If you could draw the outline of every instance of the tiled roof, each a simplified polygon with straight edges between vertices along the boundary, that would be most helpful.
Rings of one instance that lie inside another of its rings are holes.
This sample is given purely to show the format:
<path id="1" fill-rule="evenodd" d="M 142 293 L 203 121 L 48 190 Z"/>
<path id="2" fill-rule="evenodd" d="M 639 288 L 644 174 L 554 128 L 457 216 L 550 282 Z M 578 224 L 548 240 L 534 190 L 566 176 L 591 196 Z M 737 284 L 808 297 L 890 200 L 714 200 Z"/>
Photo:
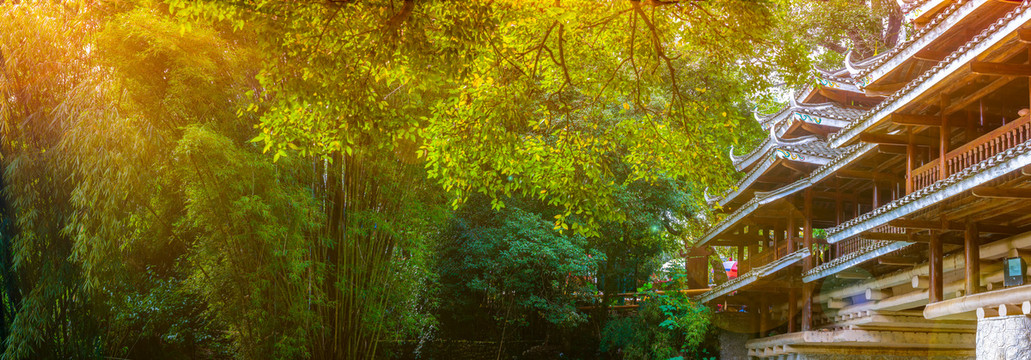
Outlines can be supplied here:
<path id="1" fill-rule="evenodd" d="M 797 262 L 811 254 L 809 248 L 804 248 L 786 255 L 767 264 L 753 269 L 747 273 L 713 288 L 709 291 L 699 295 L 697 298 L 701 304 L 707 302 L 736 290 L 757 280 L 763 277 L 769 276 L 786 267 Z"/>
<path id="2" fill-rule="evenodd" d="M 782 120 L 773 124 L 777 135 L 783 135 L 793 117 L 789 115 L 796 113 L 820 118 L 838 120 L 845 122 L 850 122 L 862 116 L 866 110 L 842 107 L 834 104 L 824 104 L 820 105 L 812 105 L 786 106 L 776 113 L 758 121 L 765 121 Z M 768 136 L 765 140 L 745 155 L 735 155 L 731 147 L 730 157 L 736 169 L 741 171 L 762 158 L 779 146 Z M 821 151 L 822 154 L 829 154 L 831 158 L 839 152 L 833 152 Z M 822 156 L 817 153 L 809 153 L 813 155 Z M 823 124 L 833 126 L 833 124 Z"/>
<path id="3" fill-rule="evenodd" d="M 831 148 L 825 141 L 814 141 L 805 143 L 792 145 L 786 145 L 781 148 L 793 152 L 832 159 L 839 156 L 844 152 L 840 149 Z"/>
<path id="4" fill-rule="evenodd" d="M 872 150 L 877 145 L 871 144 L 858 144 L 841 149 L 841 154 L 830 162 L 816 169 L 806 177 L 790 184 L 769 192 L 757 192 L 755 196 L 732 213 L 722 221 L 709 229 L 699 240 L 696 246 L 704 244 L 720 233 L 763 204 L 774 201 L 803 189 L 822 179 L 846 164 L 850 163 L 856 159 Z"/>
<path id="5" fill-rule="evenodd" d="M 864 115 L 866 111 L 861 109 L 848 108 L 837 106 L 823 109 L 796 109 L 797 112 L 823 117 L 831 118 L 840 120 L 849 121 L 856 119 Z"/>
<path id="6" fill-rule="evenodd" d="M 718 202 L 721 206 L 726 206 L 728 202 L 741 195 L 747 188 L 773 165 L 780 158 L 822 165 L 842 154 L 842 150 L 830 148 L 825 141 L 814 140 L 814 141 L 780 145 L 775 143 L 767 153 L 765 162 L 752 168 L 746 176 L 741 178 L 734 186 L 728 189 L 722 194 L 722 198 L 713 198 L 706 196 L 710 203 Z"/>
<path id="7" fill-rule="evenodd" d="M 989 45 L 983 41 L 1003 29 L 1007 29 L 1007 25 L 1018 26 L 1022 24 L 1008 24 L 1019 16 L 1028 17 L 1027 11 L 1031 6 L 1031 2 L 1024 2 L 1018 7 L 1001 18 L 933 67 L 908 83 L 905 87 L 897 91 L 876 106 L 865 113 L 862 117 L 843 128 L 829 138 L 832 146 L 839 145 L 856 135 L 857 129 L 869 126 L 873 116 L 882 110 L 890 106 L 897 106 L 900 99 L 905 99 L 907 95 L 922 84 L 939 75 L 943 76 L 948 74 L 941 74 L 945 69 L 974 49 L 980 46 L 985 50 Z"/>
<path id="8" fill-rule="evenodd" d="M 866 67 L 855 74 L 855 78 L 862 78 L 866 76 L 875 69 L 884 64 L 912 45 L 931 33 L 937 34 L 933 32 L 946 18 L 957 10 L 969 0 L 960 0 L 955 2 L 942 11 L 932 19 L 929 23 L 903 42 L 898 44 L 887 52 L 875 62 Z M 917 7 L 923 3 L 912 6 L 913 9 Z M 921 1 L 926 2 L 927 0 Z"/>
<path id="9" fill-rule="evenodd" d="M 1023 156 L 1031 159 L 1031 140 L 1027 141 L 967 168 L 933 184 L 918 190 L 867 213 L 840 224 L 834 228 L 828 229 L 828 241 L 833 243 L 844 239 L 839 235 L 845 230 L 851 228 L 874 218 L 925 198 L 929 198 L 936 202 L 956 194 L 945 194 L 940 191 L 989 170 L 995 170 L 994 166 L 1006 164 L 1011 159 Z"/>

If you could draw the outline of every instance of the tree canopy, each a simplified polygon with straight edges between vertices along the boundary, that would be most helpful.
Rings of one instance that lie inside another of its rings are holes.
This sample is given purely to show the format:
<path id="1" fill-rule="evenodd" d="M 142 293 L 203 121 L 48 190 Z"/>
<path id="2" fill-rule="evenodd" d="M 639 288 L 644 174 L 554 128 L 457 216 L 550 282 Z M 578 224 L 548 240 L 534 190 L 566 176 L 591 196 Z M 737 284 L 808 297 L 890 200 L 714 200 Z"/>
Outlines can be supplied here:
<path id="1" fill-rule="evenodd" d="M 4 358 L 382 358 L 385 340 L 418 337 L 436 326 L 446 280 L 439 269 L 464 256 L 463 276 L 473 274 L 469 288 L 545 314 L 549 322 L 570 328 L 586 318 L 569 300 L 598 288 L 551 286 L 593 272 L 615 277 L 647 269 L 661 257 L 674 255 L 704 217 L 700 189 L 730 186 L 735 179 L 724 156 L 731 145 L 752 145 L 761 135 L 750 112 L 776 106 L 778 89 L 802 85 L 816 65 L 839 61 L 848 45 L 867 55 L 884 49 L 899 29 L 895 1 L 877 0 L 872 8 L 850 0 L 682 1 L 641 0 L 481 1 L 408 0 L 240 1 L 181 0 L 126 2 L 30 0 L 0 2 L 0 333 Z M 530 252 L 542 255 L 540 264 L 520 257 Z M 476 247 L 464 248 L 453 240 L 476 241 Z M 528 276 L 547 276 L 544 287 Z"/>

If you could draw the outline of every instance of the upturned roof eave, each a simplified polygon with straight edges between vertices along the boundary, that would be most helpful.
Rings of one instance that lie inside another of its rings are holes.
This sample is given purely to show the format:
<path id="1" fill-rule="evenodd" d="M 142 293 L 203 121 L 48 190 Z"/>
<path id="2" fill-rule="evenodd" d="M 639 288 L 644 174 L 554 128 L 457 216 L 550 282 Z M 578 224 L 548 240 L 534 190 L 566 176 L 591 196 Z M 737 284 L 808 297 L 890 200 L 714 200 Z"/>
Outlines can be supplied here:
<path id="1" fill-rule="evenodd" d="M 912 38 L 900 44 L 886 53 L 884 57 L 869 67 L 861 70 L 856 74 L 858 83 L 863 87 L 875 84 L 910 59 L 917 53 L 930 45 L 943 34 L 960 23 L 975 10 L 993 0 L 973 0 L 960 3 L 956 2 L 937 14 L 926 26 L 915 33 Z"/>
<path id="2" fill-rule="evenodd" d="M 865 116 L 839 131 L 829 139 L 832 147 L 841 147 L 856 141 L 859 134 L 874 125 L 887 118 L 893 113 L 926 93 L 936 86 L 947 77 L 964 69 L 966 64 L 976 59 L 981 55 L 1014 34 L 1018 29 L 1031 20 L 1030 3 L 1024 3 L 1009 13 L 980 34 L 972 39 L 938 65 L 923 74 L 867 112 Z"/>
<path id="3" fill-rule="evenodd" d="M 759 279 L 772 275 L 785 268 L 811 255 L 809 248 L 804 248 L 791 253 L 760 267 L 753 269 L 747 273 L 718 286 L 707 292 L 699 295 L 697 298 L 700 303 L 705 303 L 713 300 L 721 296 L 728 294 L 752 283 Z"/>
<path id="4" fill-rule="evenodd" d="M 703 246 L 716 237 L 726 231 L 749 214 L 761 206 L 775 201 L 804 189 L 820 181 L 830 175 L 835 171 L 853 162 L 872 151 L 876 146 L 872 144 L 866 144 L 848 150 L 827 164 L 816 169 L 806 177 L 773 191 L 757 195 L 743 205 L 722 221 L 712 227 L 696 242 L 695 246 Z"/>

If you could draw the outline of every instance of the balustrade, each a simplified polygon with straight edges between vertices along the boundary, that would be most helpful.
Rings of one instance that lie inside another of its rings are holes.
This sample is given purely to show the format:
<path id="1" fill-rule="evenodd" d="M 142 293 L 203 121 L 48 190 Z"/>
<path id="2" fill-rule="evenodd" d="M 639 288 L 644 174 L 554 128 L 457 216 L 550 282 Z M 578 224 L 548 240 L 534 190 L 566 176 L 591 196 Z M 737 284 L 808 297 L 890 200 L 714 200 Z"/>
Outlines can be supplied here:
<path id="1" fill-rule="evenodd" d="M 946 173 L 941 174 L 940 161 L 936 159 L 912 171 L 913 191 L 929 186 L 951 174 L 956 173 L 1017 145 L 1031 139 L 1031 117 L 1024 115 L 964 145 L 945 154 L 945 167 Z"/>
<path id="2" fill-rule="evenodd" d="M 865 239 L 860 235 L 835 243 L 834 248 L 835 257 L 839 258 L 851 253 L 856 252 L 867 247 L 879 243 L 887 242 L 882 240 L 871 240 Z M 904 234 L 906 229 L 886 225 L 882 225 L 871 230 L 870 232 L 885 233 Z"/>

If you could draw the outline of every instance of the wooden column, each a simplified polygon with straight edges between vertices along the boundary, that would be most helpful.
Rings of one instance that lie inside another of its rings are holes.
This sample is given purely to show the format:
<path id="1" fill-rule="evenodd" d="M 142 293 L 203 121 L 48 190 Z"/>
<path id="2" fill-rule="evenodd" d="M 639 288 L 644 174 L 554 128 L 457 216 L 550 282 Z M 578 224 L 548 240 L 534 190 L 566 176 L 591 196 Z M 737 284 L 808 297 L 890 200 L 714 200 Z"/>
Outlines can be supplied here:
<path id="1" fill-rule="evenodd" d="M 749 269 L 753 268 L 754 263 L 754 259 L 758 256 L 758 244 L 757 242 L 753 242 L 749 244 L 748 249 L 748 257 Z"/>
<path id="2" fill-rule="evenodd" d="M 779 226 L 775 232 L 775 238 L 774 249 L 779 251 L 779 246 L 785 239 L 786 234 L 788 244 L 793 244 L 793 238 L 791 235 L 791 229 L 794 225 L 794 219 L 793 214 L 789 214 L 787 221 L 788 223 L 786 232 L 783 227 Z M 773 259 L 777 259 L 786 254 L 776 253 Z"/>
<path id="3" fill-rule="evenodd" d="M 798 314 L 797 303 L 798 303 L 797 292 L 794 288 L 789 289 L 788 304 L 788 333 L 798 332 L 798 324 L 796 320 L 796 315 Z"/>
<path id="4" fill-rule="evenodd" d="M 812 248 L 812 206 L 812 189 L 807 189 L 804 194 L 804 205 L 803 214 L 804 218 L 803 233 L 803 241 L 804 247 L 811 250 Z M 804 264 L 805 262 L 805 270 L 811 269 L 812 257 L 805 257 Z"/>
<path id="5" fill-rule="evenodd" d="M 769 316 L 769 310 L 768 305 L 769 301 L 764 297 L 759 299 L 760 308 L 758 309 L 759 317 L 759 336 L 763 337 L 769 328 L 768 322 Z"/>
<path id="6" fill-rule="evenodd" d="M 751 307 L 752 306 L 749 312 L 752 314 L 752 328 L 755 329 L 755 334 L 760 337 L 762 333 L 761 327 L 762 305 L 762 298 L 752 302 Z"/>
<path id="7" fill-rule="evenodd" d="M 879 181 L 875 180 L 874 179 L 872 190 L 872 208 L 875 209 L 879 207 L 881 202 L 880 199 L 880 192 Z"/>
<path id="8" fill-rule="evenodd" d="M 941 109 L 941 125 L 939 129 L 940 140 L 939 155 L 939 180 L 943 180 L 949 175 L 946 163 L 946 155 L 949 150 L 951 131 L 947 114 L 945 114 L 944 110 L 949 103 L 947 96 L 943 94 L 941 101 L 942 106 Z"/>
<path id="9" fill-rule="evenodd" d="M 812 217 L 812 189 L 805 190 L 804 207 L 803 241 L 805 248 L 812 250 Z M 804 286 L 803 297 L 802 320 L 801 331 L 807 331 L 811 330 L 812 320 L 812 311 L 813 283 L 806 283 Z M 812 256 L 810 255 L 804 259 L 803 272 L 812 269 Z"/>
<path id="10" fill-rule="evenodd" d="M 835 192 L 835 225 L 840 225 L 843 221 L 843 209 L 842 196 L 840 187 L 839 182 L 839 178 L 836 177 L 834 178 L 836 194 Z"/>
<path id="11" fill-rule="evenodd" d="M 916 150 L 914 128 L 913 126 L 908 126 L 906 127 L 908 134 L 908 141 L 906 149 L 906 194 L 912 193 L 915 190 L 912 172 L 915 168 L 915 162 Z"/>
<path id="12" fill-rule="evenodd" d="M 739 276 L 748 271 L 747 266 L 744 261 L 745 247 L 744 245 L 738 245 L 737 248 L 737 259 L 738 264 Z"/>
<path id="13" fill-rule="evenodd" d="M 943 245 L 940 231 L 931 230 L 929 249 L 929 275 L 930 279 L 929 290 L 929 303 L 935 303 L 944 300 L 943 295 L 943 267 L 942 263 L 943 253 Z"/>
<path id="14" fill-rule="evenodd" d="M 965 225 L 964 240 L 965 252 L 964 250 L 965 260 L 966 277 L 965 288 L 965 295 L 972 295 L 979 292 L 980 284 L 980 260 L 979 245 L 980 245 L 978 228 L 976 223 L 968 219 Z"/>
<path id="15" fill-rule="evenodd" d="M 802 324 L 801 331 L 812 331 L 812 300 L 815 288 L 815 282 L 811 282 L 809 283 L 804 283 L 803 286 L 802 295 L 804 300 L 802 312 Z"/>

